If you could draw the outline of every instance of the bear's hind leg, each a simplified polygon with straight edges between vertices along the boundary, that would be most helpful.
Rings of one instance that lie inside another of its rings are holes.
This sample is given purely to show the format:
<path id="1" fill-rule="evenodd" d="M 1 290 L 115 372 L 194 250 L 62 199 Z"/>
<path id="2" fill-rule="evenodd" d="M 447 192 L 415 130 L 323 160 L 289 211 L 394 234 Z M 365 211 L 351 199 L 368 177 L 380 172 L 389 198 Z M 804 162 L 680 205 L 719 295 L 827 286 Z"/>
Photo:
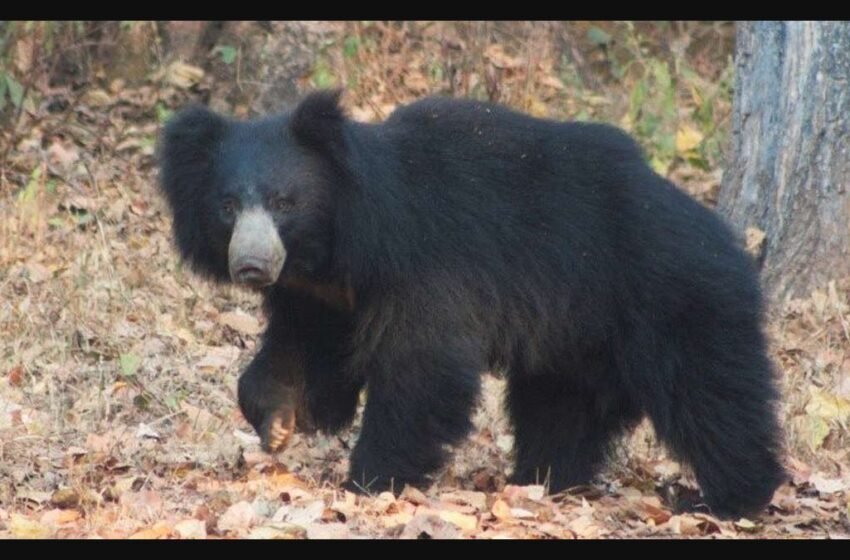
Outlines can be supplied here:
<path id="1" fill-rule="evenodd" d="M 563 374 L 512 372 L 508 384 L 507 402 L 515 434 L 514 454 L 515 466 L 512 481 L 518 484 L 547 484 L 552 493 L 571 487 L 589 483 L 603 463 L 614 438 L 640 418 L 639 412 L 622 392 L 610 386 L 608 373 L 602 364 L 588 362 L 584 371 L 575 373 L 586 377 L 588 382 L 579 383 Z"/>
<path id="2" fill-rule="evenodd" d="M 723 344 L 712 345 L 699 338 L 685 341 L 681 350 L 667 350 L 674 355 L 664 362 L 672 369 L 665 373 L 670 383 L 651 383 L 655 391 L 646 393 L 646 407 L 659 438 L 667 444 L 676 455 L 691 465 L 707 504 L 715 515 L 725 518 L 734 518 L 756 513 L 766 505 L 786 476 L 779 457 L 781 447 L 780 432 L 774 407 L 778 394 L 773 382 L 770 364 L 764 352 L 760 332 L 754 327 L 736 336 L 724 337 Z"/>

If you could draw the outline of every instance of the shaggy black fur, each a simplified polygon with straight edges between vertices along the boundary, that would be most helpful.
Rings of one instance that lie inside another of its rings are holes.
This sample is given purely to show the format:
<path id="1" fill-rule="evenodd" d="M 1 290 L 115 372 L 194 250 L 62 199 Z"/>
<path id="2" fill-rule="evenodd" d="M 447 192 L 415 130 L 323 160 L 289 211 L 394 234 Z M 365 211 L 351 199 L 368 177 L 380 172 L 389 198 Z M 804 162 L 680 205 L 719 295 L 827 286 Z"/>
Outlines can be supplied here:
<path id="1" fill-rule="evenodd" d="M 612 439 L 647 414 L 668 448 L 693 468 L 708 504 L 718 516 L 750 515 L 765 505 L 785 476 L 779 460 L 781 438 L 774 409 L 777 395 L 761 329 L 762 304 L 755 267 L 721 219 L 649 169 L 636 143 L 609 125 L 539 120 L 483 102 L 428 98 L 399 109 L 380 125 L 357 124 L 343 117 L 335 92 L 311 94 L 290 114 L 249 122 L 230 121 L 197 107 L 181 114 L 166 127 L 161 150 L 163 190 L 174 213 L 177 244 L 184 258 L 209 277 L 226 280 L 230 221 L 219 211 L 224 197 L 236 198 L 243 207 L 283 196 L 292 203 L 287 211 L 273 214 L 289 255 L 277 284 L 265 291 L 270 324 L 262 349 L 239 382 L 240 406 L 258 430 L 284 390 L 304 382 L 310 412 L 319 427 L 335 431 L 350 423 L 361 386 L 369 388 L 362 432 L 351 458 L 350 481 L 373 490 L 421 483 L 446 460 L 446 447 L 467 435 L 482 371 L 497 367 L 508 374 L 507 404 L 515 430 L 515 482 L 547 481 L 552 492 L 589 481 L 601 466 Z"/>

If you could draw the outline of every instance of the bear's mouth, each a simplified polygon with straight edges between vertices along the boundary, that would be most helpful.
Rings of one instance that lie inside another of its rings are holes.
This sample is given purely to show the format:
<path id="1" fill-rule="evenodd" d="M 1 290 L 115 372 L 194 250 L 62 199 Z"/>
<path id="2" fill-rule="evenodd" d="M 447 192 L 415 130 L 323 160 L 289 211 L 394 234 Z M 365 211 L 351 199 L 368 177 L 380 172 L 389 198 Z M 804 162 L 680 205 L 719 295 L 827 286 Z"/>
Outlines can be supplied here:
<path id="1" fill-rule="evenodd" d="M 263 263 L 257 263 L 254 261 L 245 261 L 235 266 L 235 271 L 231 271 L 231 277 L 234 282 L 241 284 L 246 284 L 256 288 L 261 288 L 273 284 L 277 279 L 271 275 L 271 267 Z"/>
<path id="2" fill-rule="evenodd" d="M 286 258 L 286 251 L 272 218 L 265 209 L 258 207 L 243 210 L 237 217 L 230 243 L 228 254 L 230 275 L 233 282 L 250 286 L 254 288 L 261 288 L 276 283 Z"/>

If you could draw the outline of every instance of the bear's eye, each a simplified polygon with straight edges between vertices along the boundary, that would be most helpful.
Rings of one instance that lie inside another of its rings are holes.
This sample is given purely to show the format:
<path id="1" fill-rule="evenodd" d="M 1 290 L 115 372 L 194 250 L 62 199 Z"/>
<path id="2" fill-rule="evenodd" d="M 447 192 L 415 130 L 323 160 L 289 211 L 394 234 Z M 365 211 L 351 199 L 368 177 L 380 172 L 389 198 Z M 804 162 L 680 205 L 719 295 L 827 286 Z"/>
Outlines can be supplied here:
<path id="1" fill-rule="evenodd" d="M 291 211 L 294 207 L 294 202 L 291 198 L 285 197 L 274 197 L 270 202 L 271 209 L 278 212 L 284 212 Z"/>
<path id="2" fill-rule="evenodd" d="M 231 216 L 235 214 L 237 210 L 238 206 L 238 202 L 233 198 L 228 198 L 223 201 L 222 206 L 222 212 L 227 216 Z"/>

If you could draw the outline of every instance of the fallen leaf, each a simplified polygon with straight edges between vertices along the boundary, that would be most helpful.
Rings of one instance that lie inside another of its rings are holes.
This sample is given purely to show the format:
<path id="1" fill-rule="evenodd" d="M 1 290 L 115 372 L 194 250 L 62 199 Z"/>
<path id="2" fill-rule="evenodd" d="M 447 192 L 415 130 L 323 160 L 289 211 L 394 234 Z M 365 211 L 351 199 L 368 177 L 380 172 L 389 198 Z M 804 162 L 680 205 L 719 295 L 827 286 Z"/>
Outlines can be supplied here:
<path id="1" fill-rule="evenodd" d="M 440 500 L 442 501 L 454 503 L 466 504 L 480 511 L 486 511 L 486 495 L 482 492 L 456 490 L 456 491 L 444 493 L 440 495 Z"/>
<path id="2" fill-rule="evenodd" d="M 700 528 L 699 528 L 703 521 L 687 515 L 673 515 L 664 526 L 668 527 L 674 534 L 688 536 L 701 534 Z"/>
<path id="3" fill-rule="evenodd" d="M 257 318 L 239 310 L 221 313 L 218 318 L 218 322 L 233 329 L 238 332 L 249 335 L 256 335 L 261 333 L 262 329 Z"/>
<path id="4" fill-rule="evenodd" d="M 609 45 L 613 40 L 612 36 L 608 33 L 596 26 L 591 26 L 587 32 L 587 38 L 590 42 L 599 47 Z"/>
<path id="5" fill-rule="evenodd" d="M 746 518 L 741 518 L 733 523 L 734 525 L 740 529 L 747 532 L 753 532 L 758 529 L 758 525 L 752 521 Z"/>
<path id="6" fill-rule="evenodd" d="M 1 395 L 0 398 L 0 429 L 5 429 L 21 423 L 22 417 L 22 408 L 19 404 L 5 400 Z"/>
<path id="7" fill-rule="evenodd" d="M 186 419 L 191 425 L 194 432 L 198 433 L 202 433 L 214 430 L 221 422 L 221 421 L 206 410 L 194 406 L 184 401 L 180 401 L 180 407 L 185 413 Z"/>
<path id="8" fill-rule="evenodd" d="M 696 148 L 704 140 L 704 135 L 698 130 L 691 126 L 686 124 L 681 127 L 677 130 L 675 144 L 676 142 L 676 151 L 681 156 L 686 156 L 688 152 Z"/>
<path id="9" fill-rule="evenodd" d="M 581 99 L 586 103 L 594 107 L 601 107 L 612 104 L 612 101 L 608 97 L 601 95 L 586 95 Z"/>
<path id="10" fill-rule="evenodd" d="M 443 520 L 438 516 L 430 514 L 417 514 L 404 528 L 398 538 L 405 539 L 414 539 L 427 538 L 443 540 L 448 539 L 456 539 L 461 537 L 461 531 L 456 525 Z"/>
<path id="11" fill-rule="evenodd" d="M 79 150 L 74 146 L 70 144 L 67 148 L 61 141 L 54 141 L 47 150 L 47 154 L 48 160 L 51 164 L 56 165 L 64 169 L 67 169 L 79 159 Z"/>
<path id="12" fill-rule="evenodd" d="M 320 524 L 314 523 L 307 526 L 307 538 L 313 540 L 347 539 L 351 537 L 348 527 L 342 523 L 332 523 Z"/>
<path id="13" fill-rule="evenodd" d="M 35 491 L 31 491 L 23 490 L 16 495 L 19 500 L 28 500 L 40 505 L 50 501 L 53 493 L 47 492 Z"/>
<path id="14" fill-rule="evenodd" d="M 270 540 L 285 540 L 302 539 L 307 538 L 307 529 L 298 525 L 278 523 L 277 524 L 262 526 L 253 528 L 247 535 L 247 539 Z"/>
<path id="15" fill-rule="evenodd" d="M 49 537 L 51 533 L 50 528 L 40 523 L 27 518 L 21 514 L 12 513 L 9 523 L 9 529 L 11 533 L 15 538 L 26 539 L 41 539 Z"/>
<path id="16" fill-rule="evenodd" d="M 638 503 L 637 510 L 643 521 L 652 520 L 656 526 L 664 524 L 672 517 L 672 513 L 668 510 L 662 508 L 655 504 L 649 503 L 644 500 L 642 500 Z"/>
<path id="17" fill-rule="evenodd" d="M 842 365 L 842 377 L 836 387 L 834 394 L 839 397 L 846 399 L 850 399 L 850 358 L 847 358 Z"/>
<path id="18" fill-rule="evenodd" d="M 572 521 L 567 524 L 568 529 L 578 536 L 585 538 L 594 538 L 598 537 L 600 533 L 600 529 L 594 520 L 591 515 L 583 515 Z"/>
<path id="19" fill-rule="evenodd" d="M 181 521 L 174 525 L 174 531 L 180 538 L 187 539 L 207 539 L 206 523 L 197 519 L 187 519 Z"/>
<path id="20" fill-rule="evenodd" d="M 528 519 L 537 517 L 535 513 L 525 509 L 521 508 L 516 508 L 511 508 L 511 513 L 513 517 L 520 519 Z"/>
<path id="21" fill-rule="evenodd" d="M 692 516 L 700 522 L 699 527 L 701 534 L 708 534 L 720 532 L 727 535 L 718 519 L 710 515 L 702 513 L 694 513 Z M 749 520 L 745 520 L 744 524 L 746 525 Z"/>
<path id="22" fill-rule="evenodd" d="M 265 483 L 278 492 L 288 490 L 295 488 L 299 489 L 306 487 L 306 483 L 301 480 L 293 473 L 284 472 L 286 473 L 276 473 L 270 476 L 265 476 Z"/>
<path id="23" fill-rule="evenodd" d="M 565 89 L 563 82 L 557 77 L 553 75 L 547 74 L 539 79 L 539 83 L 557 90 L 561 90 Z"/>
<path id="24" fill-rule="evenodd" d="M 140 518 L 154 519 L 158 517 L 163 507 L 163 502 L 159 493 L 152 490 L 141 490 L 137 492 L 130 490 L 120 494 L 120 501 L 127 511 L 132 512 L 133 517 Z"/>
<path id="25" fill-rule="evenodd" d="M 52 273 L 49 268 L 37 262 L 31 262 L 26 265 L 27 270 L 27 274 L 30 281 L 37 284 L 46 281 L 52 277 Z"/>
<path id="26" fill-rule="evenodd" d="M 380 521 L 383 526 L 389 528 L 401 525 L 405 525 L 413 519 L 414 514 L 408 511 L 407 511 L 397 513 L 384 515 L 380 516 Z"/>
<path id="27" fill-rule="evenodd" d="M 176 61 L 167 68 L 166 75 L 166 81 L 172 85 L 182 89 L 187 89 L 200 82 L 204 75 L 203 69 L 180 61 Z"/>
<path id="28" fill-rule="evenodd" d="M 620 489 L 618 492 L 622 497 L 629 501 L 639 501 L 642 497 L 642 492 L 636 488 L 627 486 Z"/>
<path id="29" fill-rule="evenodd" d="M 306 504 L 300 505 L 285 505 L 279 508 L 272 517 L 272 520 L 276 522 L 285 522 L 304 527 L 320 519 L 321 518 L 325 508 L 324 500 L 315 500 Z"/>
<path id="30" fill-rule="evenodd" d="M 476 516 L 452 511 L 440 510 L 438 516 L 443 520 L 452 523 L 464 531 L 471 532 L 477 528 L 478 522 Z"/>
<path id="31" fill-rule="evenodd" d="M 770 504 L 786 512 L 792 512 L 798 510 L 798 505 L 796 499 L 796 489 L 789 484 L 785 484 L 776 490 Z"/>
<path id="32" fill-rule="evenodd" d="M 427 505 L 431 502 L 422 491 L 410 485 L 406 485 L 399 497 L 399 499 L 404 500 L 416 505 Z"/>
<path id="33" fill-rule="evenodd" d="M 168 538 L 172 533 L 172 529 L 166 522 L 157 522 L 153 527 L 139 531 L 127 538 L 134 540 L 148 540 Z"/>
<path id="34" fill-rule="evenodd" d="M 664 478 L 673 477 L 681 473 L 681 467 L 678 462 L 669 460 L 662 460 L 653 465 L 653 472 Z"/>
<path id="35" fill-rule="evenodd" d="M 109 91 L 114 94 L 120 93 L 124 88 L 126 84 L 125 80 L 121 78 L 116 78 L 110 82 L 109 87 Z"/>
<path id="36" fill-rule="evenodd" d="M 140 422 L 135 433 L 135 437 L 139 439 L 144 439 L 146 438 L 158 440 L 160 439 L 160 435 L 148 425 Z"/>
<path id="37" fill-rule="evenodd" d="M 14 60 L 16 68 L 20 74 L 26 74 L 30 72 L 36 50 L 34 47 L 35 43 L 35 39 L 33 35 L 29 34 L 18 39 L 15 43 L 14 55 Z"/>
<path id="38" fill-rule="evenodd" d="M 830 426 L 826 419 L 820 416 L 812 415 L 797 415 L 792 420 L 798 431 L 802 440 L 806 442 L 812 450 L 818 450 L 823 444 L 830 432 Z"/>
<path id="39" fill-rule="evenodd" d="M 525 64 L 525 60 L 523 58 L 516 56 L 512 56 L 505 53 L 503 45 L 497 43 L 488 46 L 484 51 L 484 55 L 495 67 L 503 69 L 513 69 L 518 68 Z"/>
<path id="40" fill-rule="evenodd" d="M 472 479 L 474 488 L 477 490 L 485 492 L 494 492 L 498 490 L 499 486 L 499 482 L 496 476 L 484 469 L 483 469 L 473 475 Z"/>
<path id="41" fill-rule="evenodd" d="M 809 479 L 809 483 L 811 483 L 820 494 L 832 494 L 842 492 L 845 490 L 850 489 L 850 481 L 839 478 L 826 478 L 818 474 L 813 474 Z"/>
<path id="42" fill-rule="evenodd" d="M 76 521 L 80 518 L 80 514 L 78 511 L 74 510 L 52 509 L 45 512 L 41 517 L 40 522 L 45 525 L 54 526 L 66 524 Z"/>
<path id="43" fill-rule="evenodd" d="M 202 371 L 213 372 L 220 369 L 224 369 L 230 367 L 239 357 L 239 350 L 231 346 L 225 347 L 209 347 L 206 354 L 196 365 L 197 369 Z"/>
<path id="44" fill-rule="evenodd" d="M 526 486 L 527 498 L 534 501 L 539 501 L 543 499 L 545 495 L 546 491 L 544 485 L 530 485 Z"/>
<path id="45" fill-rule="evenodd" d="M 114 98 L 107 91 L 97 88 L 99 89 L 89 89 L 84 95 L 82 99 L 83 102 L 94 107 L 103 107 L 111 105 L 114 101 Z"/>
<path id="46" fill-rule="evenodd" d="M 217 527 L 221 532 L 231 531 L 235 531 L 248 528 L 256 522 L 256 515 L 253 507 L 248 501 L 242 501 L 230 506 L 219 518 L 217 523 Z"/>
<path id="47" fill-rule="evenodd" d="M 419 94 L 427 92 L 429 89 L 429 82 L 421 72 L 415 71 L 410 71 L 410 72 L 402 76 L 402 81 L 407 88 L 413 92 Z"/>
<path id="48" fill-rule="evenodd" d="M 510 506 L 504 501 L 498 498 L 493 504 L 491 508 L 491 512 L 496 518 L 501 519 L 508 519 L 512 518 L 512 514 Z"/>
<path id="49" fill-rule="evenodd" d="M 370 503 L 370 510 L 380 513 L 386 512 L 396 501 L 395 496 L 390 492 L 382 492 Z"/>
<path id="50" fill-rule="evenodd" d="M 352 119 L 358 122 L 364 122 L 368 123 L 378 120 L 378 116 L 372 108 L 368 106 L 356 106 L 351 108 L 350 112 Z"/>
<path id="51" fill-rule="evenodd" d="M 146 212 L 148 207 L 148 203 L 143 199 L 136 199 L 131 202 L 129 207 L 130 211 L 134 214 L 140 216 L 144 216 Z"/>
<path id="52" fill-rule="evenodd" d="M 17 387 L 21 386 L 23 381 L 24 373 L 23 367 L 21 365 L 17 365 L 9 370 L 7 377 L 10 385 Z"/>
<path id="53" fill-rule="evenodd" d="M 850 400 L 841 397 L 815 387 L 809 386 L 810 399 L 805 408 L 806 413 L 812 416 L 817 416 L 829 420 L 850 420 Z"/>
<path id="54" fill-rule="evenodd" d="M 123 376 L 127 377 L 134 376 L 141 364 L 141 358 L 133 353 L 127 353 L 119 355 L 119 363 L 121 372 Z"/>
<path id="55" fill-rule="evenodd" d="M 64 509 L 69 509 L 74 508 L 80 504 L 80 497 L 76 490 L 69 488 L 63 488 L 55 491 L 51 497 L 51 503 L 57 507 Z"/>
<path id="56" fill-rule="evenodd" d="M 548 117 L 549 113 L 549 106 L 541 100 L 534 96 L 528 94 L 525 101 L 526 109 L 528 113 L 535 117 L 542 118 Z"/>
<path id="57" fill-rule="evenodd" d="M 536 485 L 524 486 L 509 485 L 505 486 L 502 492 L 502 496 L 510 503 L 514 503 L 521 500 L 529 498 L 529 488 L 536 488 Z"/>

